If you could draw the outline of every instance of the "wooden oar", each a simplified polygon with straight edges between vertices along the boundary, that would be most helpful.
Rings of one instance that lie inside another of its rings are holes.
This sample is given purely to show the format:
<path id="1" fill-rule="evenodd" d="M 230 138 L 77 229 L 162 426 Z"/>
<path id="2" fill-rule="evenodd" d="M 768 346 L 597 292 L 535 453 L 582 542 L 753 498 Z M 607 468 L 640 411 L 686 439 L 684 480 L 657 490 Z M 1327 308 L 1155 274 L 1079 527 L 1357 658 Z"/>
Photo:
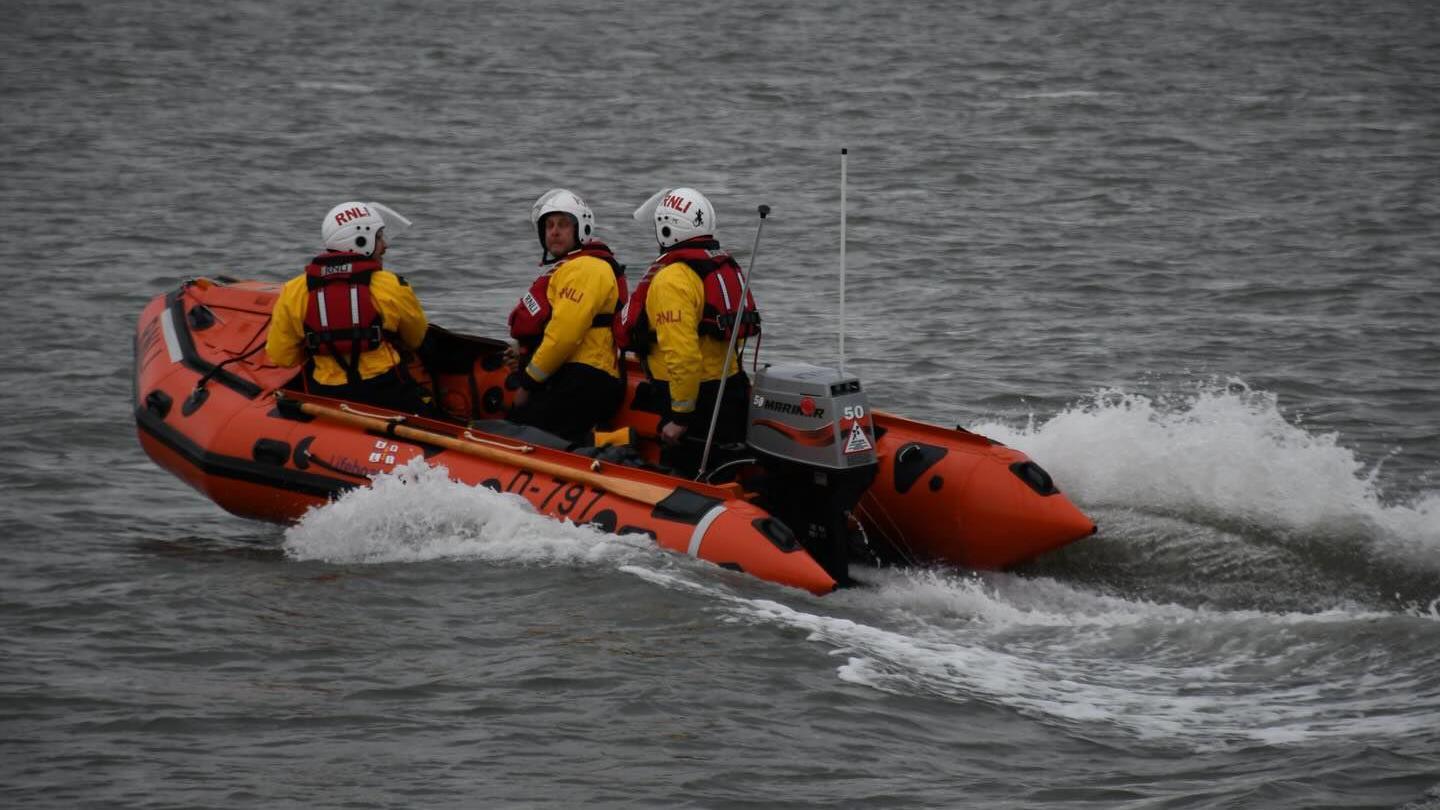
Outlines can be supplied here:
<path id="1" fill-rule="evenodd" d="M 436 432 L 407 426 L 392 419 L 301 401 L 296 403 L 300 411 L 311 416 L 441 447 L 530 471 L 543 473 L 569 481 L 586 484 L 592 487 L 653 506 L 671 495 L 675 488 L 609 476 L 604 474 L 489 446 L 468 442 Z"/>

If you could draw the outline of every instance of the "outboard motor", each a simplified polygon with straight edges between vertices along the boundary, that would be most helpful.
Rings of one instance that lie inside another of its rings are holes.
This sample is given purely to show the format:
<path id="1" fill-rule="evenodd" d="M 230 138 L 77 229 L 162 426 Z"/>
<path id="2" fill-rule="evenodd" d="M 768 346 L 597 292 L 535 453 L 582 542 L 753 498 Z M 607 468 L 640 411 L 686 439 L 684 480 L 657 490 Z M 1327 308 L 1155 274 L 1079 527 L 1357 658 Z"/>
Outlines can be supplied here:
<path id="1" fill-rule="evenodd" d="M 877 462 L 873 424 L 859 380 L 831 369 L 802 363 L 768 365 L 758 373 L 752 387 L 746 440 L 767 472 L 761 504 L 793 530 L 812 557 L 841 585 L 849 583 L 850 512 L 876 476 Z"/>

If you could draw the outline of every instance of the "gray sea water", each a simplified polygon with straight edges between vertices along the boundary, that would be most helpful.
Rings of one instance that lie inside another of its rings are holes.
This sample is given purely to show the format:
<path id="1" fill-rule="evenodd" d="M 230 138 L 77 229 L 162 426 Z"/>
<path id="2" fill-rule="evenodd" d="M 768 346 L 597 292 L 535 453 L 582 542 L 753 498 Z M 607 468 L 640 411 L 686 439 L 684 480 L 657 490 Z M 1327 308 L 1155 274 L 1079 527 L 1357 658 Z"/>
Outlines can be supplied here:
<path id="1" fill-rule="evenodd" d="M 1201 808 L 1440 807 L 1440 11 L 1426 0 L 1167 0 L 843 3 L 287 2 L 6 2 L 0 3 L 0 219 L 6 269 L 0 513 L 0 804 L 9 807 L 1006 807 Z M 137 445 L 130 406 L 131 336 L 144 302 L 194 274 L 282 280 L 313 254 L 322 213 L 343 199 L 379 199 L 416 221 L 387 258 L 413 282 L 435 323 L 495 335 L 540 258 L 527 210 L 540 191 L 562 184 L 586 196 L 624 262 L 643 268 L 654 246 L 628 212 L 662 185 L 693 184 L 718 206 L 721 240 L 749 262 L 767 325 L 762 358 L 837 362 L 840 148 L 849 148 L 846 366 L 865 380 L 875 407 L 982 432 L 1031 454 L 1099 524 L 1100 534 L 1011 573 L 901 569 L 867 574 L 874 587 L 817 598 L 536 516 L 494 494 L 449 483 L 442 472 L 410 467 L 285 529 L 231 517 L 151 463 Z M 753 258 L 757 204 L 774 208 Z"/>

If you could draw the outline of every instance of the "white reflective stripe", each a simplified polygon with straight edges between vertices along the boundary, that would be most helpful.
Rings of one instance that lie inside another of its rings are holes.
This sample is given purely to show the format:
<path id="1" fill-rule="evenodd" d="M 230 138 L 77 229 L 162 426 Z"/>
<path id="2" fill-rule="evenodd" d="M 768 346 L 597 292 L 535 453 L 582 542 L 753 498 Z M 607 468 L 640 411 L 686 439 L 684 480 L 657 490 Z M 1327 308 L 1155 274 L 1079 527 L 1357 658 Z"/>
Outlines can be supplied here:
<path id="1" fill-rule="evenodd" d="M 319 318 L 322 327 L 328 329 L 329 326 L 328 321 L 326 303 L 326 291 L 322 289 L 316 299 L 319 309 Z"/>
<path id="2" fill-rule="evenodd" d="M 350 298 L 351 320 L 352 326 L 361 326 L 358 306 L 358 287 L 351 285 L 350 292 Z"/>
<path id="3" fill-rule="evenodd" d="M 678 413 L 687 413 L 693 411 L 696 405 L 696 401 L 692 400 L 685 401 L 676 401 L 672 402 L 671 409 Z"/>
<path id="4" fill-rule="evenodd" d="M 160 319 L 163 335 L 170 361 L 174 363 L 180 362 L 183 357 L 176 335 L 171 310 L 167 308 L 162 312 Z"/>
<path id="5" fill-rule="evenodd" d="M 704 536 L 710 526 L 725 510 L 724 505 L 717 505 L 704 515 L 694 529 L 687 552 L 690 557 L 697 557 Z"/>
<path id="6" fill-rule="evenodd" d="M 544 382 L 550 375 L 545 373 L 541 370 L 532 362 L 527 365 L 525 373 L 537 382 Z"/>
<path id="7" fill-rule="evenodd" d="M 722 296 L 724 305 L 727 312 L 733 309 L 728 289 L 723 276 L 718 276 L 717 279 Z"/>

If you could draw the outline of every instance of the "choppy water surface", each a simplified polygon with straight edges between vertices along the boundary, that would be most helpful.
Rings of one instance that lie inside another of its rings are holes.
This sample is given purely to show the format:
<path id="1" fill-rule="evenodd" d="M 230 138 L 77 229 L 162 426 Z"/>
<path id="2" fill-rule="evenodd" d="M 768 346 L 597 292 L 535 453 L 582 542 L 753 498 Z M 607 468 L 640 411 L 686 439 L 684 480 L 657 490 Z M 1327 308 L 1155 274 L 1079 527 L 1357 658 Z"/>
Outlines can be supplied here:
<path id="1" fill-rule="evenodd" d="M 321 10 L 262 0 L 209 8 L 175 3 L 7 3 L 0 32 L 0 195 L 10 282 L 0 529 L 7 564 L 0 571 L 0 802 L 20 807 L 370 806 L 1440 807 L 1440 227 L 1440 26 L 1427 2 L 763 4 L 692 6 L 366 2 Z M 311 254 L 321 213 L 343 198 L 381 199 L 417 221 L 390 254 L 440 324 L 495 334 L 539 253 L 525 215 L 540 190 L 565 184 L 585 195 L 624 261 L 643 267 L 652 245 L 628 212 L 662 184 L 693 183 L 719 206 L 722 241 L 748 256 L 760 202 L 773 206 L 754 268 L 770 359 L 836 360 L 839 147 L 850 148 L 846 367 L 864 377 L 876 406 L 976 430 L 1032 454 L 1101 525 L 1101 534 L 1013 572 L 869 571 L 872 586 L 819 599 L 536 515 L 512 499 L 448 482 L 442 470 L 408 466 L 284 529 L 232 518 L 149 462 L 137 446 L 129 406 L 131 334 L 143 303 L 191 274 L 286 278 Z"/>

